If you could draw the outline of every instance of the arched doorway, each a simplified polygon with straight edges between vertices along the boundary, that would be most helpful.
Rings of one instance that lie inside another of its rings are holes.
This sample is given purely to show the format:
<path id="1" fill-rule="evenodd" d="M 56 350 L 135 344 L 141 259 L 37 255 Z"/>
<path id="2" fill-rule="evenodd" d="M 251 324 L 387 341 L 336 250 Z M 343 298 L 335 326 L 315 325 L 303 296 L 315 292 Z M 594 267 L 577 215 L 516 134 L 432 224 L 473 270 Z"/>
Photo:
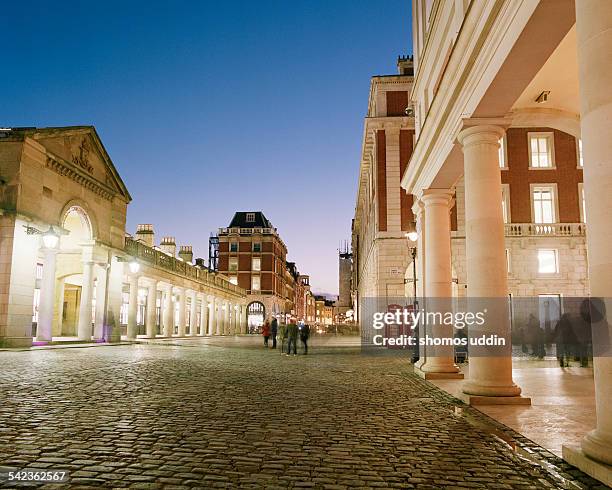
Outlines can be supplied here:
<path id="1" fill-rule="evenodd" d="M 248 332 L 253 334 L 255 333 L 259 333 L 264 322 L 265 316 L 265 308 L 264 304 L 258 301 L 254 301 L 249 304 L 247 308 L 247 312 Z"/>
<path id="2" fill-rule="evenodd" d="M 77 337 L 78 329 L 82 306 L 90 310 L 92 326 L 94 318 L 96 279 L 90 274 L 84 275 L 84 259 L 91 260 L 91 252 L 93 244 L 93 234 L 92 223 L 88 214 L 83 207 L 76 205 L 70 205 L 65 211 L 60 221 L 61 227 L 68 233 L 61 236 L 59 250 L 57 270 L 56 303 L 57 307 L 54 322 L 54 334 L 61 337 Z M 83 284 L 84 279 L 92 283 Z M 93 265 L 89 265 L 93 269 Z"/>

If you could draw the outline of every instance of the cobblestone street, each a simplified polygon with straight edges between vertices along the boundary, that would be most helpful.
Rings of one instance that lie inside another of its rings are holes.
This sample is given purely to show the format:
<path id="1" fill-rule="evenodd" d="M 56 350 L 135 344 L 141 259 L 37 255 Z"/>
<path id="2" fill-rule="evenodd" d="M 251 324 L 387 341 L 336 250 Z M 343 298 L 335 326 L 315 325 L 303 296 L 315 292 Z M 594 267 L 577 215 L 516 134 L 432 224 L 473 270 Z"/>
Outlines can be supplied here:
<path id="1" fill-rule="evenodd" d="M 330 488 L 367 487 L 428 488 L 595 488 L 597 483 L 540 448 L 468 407 L 454 399 L 412 374 L 410 365 L 397 357 L 359 355 L 355 349 L 314 348 L 309 356 L 285 357 L 276 351 L 236 346 L 211 346 L 187 340 L 181 345 L 136 345 L 1 353 L 0 444 L 0 472 L 20 468 L 63 469 L 71 471 L 70 488 L 203 488 L 226 487 L 268 488 L 301 487 Z M 62 485 L 46 485 L 57 490 Z"/>

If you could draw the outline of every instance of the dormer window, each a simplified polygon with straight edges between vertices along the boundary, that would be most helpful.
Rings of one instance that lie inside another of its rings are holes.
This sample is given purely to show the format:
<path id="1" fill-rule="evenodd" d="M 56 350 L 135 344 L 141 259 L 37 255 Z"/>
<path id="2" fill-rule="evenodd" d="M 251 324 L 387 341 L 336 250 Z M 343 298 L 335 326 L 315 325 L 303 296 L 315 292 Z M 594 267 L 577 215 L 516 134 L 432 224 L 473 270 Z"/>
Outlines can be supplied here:
<path id="1" fill-rule="evenodd" d="M 249 223 L 255 222 L 255 213 L 246 213 L 246 222 L 251 222 Z"/>

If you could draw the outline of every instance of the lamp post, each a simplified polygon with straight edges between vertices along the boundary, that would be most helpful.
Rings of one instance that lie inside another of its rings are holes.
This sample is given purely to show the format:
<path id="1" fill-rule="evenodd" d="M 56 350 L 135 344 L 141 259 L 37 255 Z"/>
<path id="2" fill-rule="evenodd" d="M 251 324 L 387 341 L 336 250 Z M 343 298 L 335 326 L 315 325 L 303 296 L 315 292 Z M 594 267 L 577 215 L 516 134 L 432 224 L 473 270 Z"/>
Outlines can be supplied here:
<path id="1" fill-rule="evenodd" d="M 418 233 L 415 231 L 411 231 L 405 234 L 409 242 L 409 251 L 412 259 L 413 275 L 413 280 L 412 278 L 413 286 L 413 302 L 416 309 L 417 302 L 417 287 L 416 283 L 417 279 L 416 272 L 416 261 L 417 251 L 416 242 L 418 238 Z"/>
<path id="2" fill-rule="evenodd" d="M 47 342 L 52 341 L 52 327 L 54 303 L 55 299 L 56 263 L 56 256 L 59 243 L 59 235 L 51 225 L 45 233 L 33 227 L 26 225 L 26 235 L 38 234 L 42 235 L 43 249 L 42 247 L 44 264 L 41 285 L 41 294 L 39 308 L 39 314 L 36 337 L 38 341 Z"/>

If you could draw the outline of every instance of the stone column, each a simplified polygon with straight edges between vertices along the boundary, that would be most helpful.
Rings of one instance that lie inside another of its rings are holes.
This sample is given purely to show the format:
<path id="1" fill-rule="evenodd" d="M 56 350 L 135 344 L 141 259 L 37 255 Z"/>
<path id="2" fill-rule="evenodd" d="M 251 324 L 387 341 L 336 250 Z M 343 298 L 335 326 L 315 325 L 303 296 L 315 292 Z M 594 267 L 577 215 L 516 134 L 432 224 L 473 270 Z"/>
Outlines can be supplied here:
<path id="1" fill-rule="evenodd" d="M 43 267 L 41 285 L 39 309 L 39 315 L 37 329 L 37 341 L 52 341 L 53 308 L 55 299 L 56 271 L 56 264 L 57 250 L 53 249 L 43 248 Z"/>
<path id="2" fill-rule="evenodd" d="M 215 335 L 222 335 L 222 329 L 223 311 L 221 306 L 221 302 L 220 298 L 215 298 L 215 307 L 214 305 L 215 311 Z"/>
<path id="3" fill-rule="evenodd" d="M 192 291 L 191 294 L 190 313 L 189 332 L 191 336 L 197 335 L 198 331 L 197 312 L 197 295 L 195 291 Z"/>
<path id="4" fill-rule="evenodd" d="M 451 235 L 450 212 L 453 201 L 453 192 L 447 189 L 430 189 L 424 191 L 421 200 L 423 204 L 423 211 L 427 260 L 425 267 L 425 272 L 427 296 L 424 307 L 427 312 L 444 314 L 452 311 Z M 454 362 L 454 346 L 428 346 L 425 350 L 425 357 L 419 360 L 417 373 L 428 379 L 455 378 L 464 378 Z M 428 338 L 454 338 L 454 326 L 436 322 L 430 323 L 423 329 Z"/>
<path id="5" fill-rule="evenodd" d="M 483 125 L 466 128 L 459 133 L 458 139 L 463 148 L 464 162 L 467 290 L 469 311 L 486 311 L 484 324 L 476 328 L 470 327 L 469 337 L 497 335 L 507 340 L 506 348 L 470 348 L 470 363 L 469 380 L 464 383 L 463 392 L 469 396 L 469 403 L 529 403 L 529 399 L 519 397 L 521 390 L 513 381 L 511 352 L 506 260 L 505 255 L 504 225 L 501 206 L 502 190 L 500 169 L 498 159 L 499 140 L 505 132 L 500 126 Z"/>
<path id="6" fill-rule="evenodd" d="M 81 294 L 79 310 L 78 325 L 77 331 L 79 340 L 91 341 L 92 335 L 92 307 L 93 285 L 93 269 L 94 263 L 90 260 L 83 261 L 83 268 Z"/>
<path id="7" fill-rule="evenodd" d="M 180 338 L 185 336 L 186 308 L 186 293 L 185 289 L 181 288 L 177 288 L 178 304 L 178 329 L 177 334 Z"/>
<path id="8" fill-rule="evenodd" d="M 94 339 L 103 339 L 104 333 L 104 323 L 106 291 L 107 264 L 102 265 L 97 267 L 98 271 L 96 285 L 96 306 L 94 324 L 94 331 L 93 333 Z"/>
<path id="9" fill-rule="evenodd" d="M 110 260 L 111 266 L 107 273 L 109 274 L 108 283 L 107 300 L 105 318 L 105 327 L 107 334 L 107 338 L 109 342 L 121 342 L 121 336 L 120 313 L 122 302 L 123 279 L 125 274 L 125 262 L 120 262 L 117 256 L 112 256 Z"/>
<path id="10" fill-rule="evenodd" d="M 163 327 L 164 337 L 172 337 L 174 330 L 174 304 L 172 298 L 172 285 L 169 285 L 164 293 L 163 318 Z"/>
<path id="11" fill-rule="evenodd" d="M 246 334 L 248 330 L 248 321 L 247 323 L 248 318 L 247 311 L 247 306 L 242 304 L 241 309 L 241 333 Z"/>
<path id="12" fill-rule="evenodd" d="M 597 298 L 599 311 L 612 312 L 612 222 L 612 140 L 610 133 L 612 117 L 612 64 L 609 59 L 612 48 L 612 3 L 608 0 L 576 1 L 576 21 L 582 144 L 584 160 L 584 186 L 588 221 L 587 248 L 591 297 Z M 608 312 L 607 317 L 598 322 L 593 315 L 593 340 L 595 392 L 597 423 L 596 428 L 585 436 L 582 442 L 582 453 L 575 448 L 563 447 L 563 455 L 570 463 L 612 486 L 612 468 L 597 463 L 612 464 L 612 353 L 610 346 L 612 335 L 612 322 Z"/>
<path id="13" fill-rule="evenodd" d="M 200 324 L 198 334 L 199 336 L 203 336 L 207 334 L 208 328 L 208 305 L 207 298 L 206 294 L 201 296 L 200 311 Z"/>
<path id="14" fill-rule="evenodd" d="M 228 301 L 224 301 L 223 304 L 224 309 L 223 310 L 223 335 L 227 335 L 229 334 L 230 324 L 230 306 Z"/>
<path id="15" fill-rule="evenodd" d="M 146 308 L 146 317 L 145 321 L 146 333 L 147 338 L 156 338 L 156 319 L 157 297 L 157 280 L 151 280 L 148 285 L 147 301 Z"/>
<path id="16" fill-rule="evenodd" d="M 215 299 L 212 295 L 208 304 L 208 333 L 211 337 L 216 334 L 216 320 L 215 303 Z"/>
<path id="17" fill-rule="evenodd" d="M 138 275 L 132 273 L 129 277 L 129 292 L 128 315 L 128 319 L 126 335 L 128 340 L 132 340 L 136 339 L 138 327 L 137 324 L 138 296 Z"/>

